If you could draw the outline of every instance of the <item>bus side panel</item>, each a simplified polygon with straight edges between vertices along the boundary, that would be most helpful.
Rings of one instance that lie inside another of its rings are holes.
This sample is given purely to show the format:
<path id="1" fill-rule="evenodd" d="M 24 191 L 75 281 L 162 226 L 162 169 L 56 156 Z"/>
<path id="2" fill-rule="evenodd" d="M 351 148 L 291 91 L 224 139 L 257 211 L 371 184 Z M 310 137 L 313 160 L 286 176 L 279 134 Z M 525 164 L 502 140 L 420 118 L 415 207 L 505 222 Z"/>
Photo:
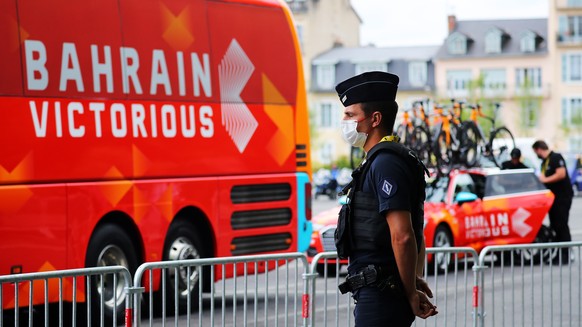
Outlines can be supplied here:
<path id="1" fill-rule="evenodd" d="M 217 256 L 247 255 L 259 253 L 292 252 L 297 249 L 297 188 L 295 174 L 267 174 L 263 175 L 234 176 L 219 178 L 219 185 L 220 193 L 219 197 L 220 209 L 219 224 L 221 228 L 217 236 L 221 241 Z"/>
<path id="2" fill-rule="evenodd" d="M 294 27 L 289 25 L 283 10 L 279 8 L 268 8 L 230 3 L 208 2 L 208 29 L 210 33 L 213 59 L 215 63 L 219 64 L 230 47 L 239 47 L 245 53 L 237 58 L 243 60 L 245 56 L 250 59 L 249 68 L 254 72 L 241 94 L 242 100 L 248 103 L 273 103 L 294 105 L 296 100 L 298 71 L 297 66 L 298 57 L 294 47 L 293 33 Z M 219 90 L 223 80 L 215 79 L 215 89 Z"/>
<path id="3" fill-rule="evenodd" d="M 93 97 L 122 97 L 119 49 L 121 45 L 120 25 L 117 0 L 90 0 L 86 1 L 66 0 L 57 1 L 19 1 L 18 8 L 20 23 L 23 65 L 25 73 L 25 94 L 30 96 Z M 92 45 L 97 46 L 97 62 L 102 63 L 109 62 L 109 69 L 104 69 L 97 84 L 93 78 L 92 61 Z M 39 42 L 28 46 L 29 52 L 36 60 L 26 61 L 26 41 Z M 108 61 L 105 46 L 110 47 Z M 106 75 L 112 76 L 112 83 L 107 81 Z"/>
<path id="4" fill-rule="evenodd" d="M 139 231 L 139 235 L 131 235 L 137 241 L 143 241 L 143 254 L 146 261 L 161 261 L 163 256 L 163 247 L 168 227 L 179 211 L 186 207 L 191 207 L 199 209 L 205 217 L 189 217 L 193 219 L 208 219 L 214 231 L 219 228 L 214 219 L 217 215 L 217 184 L 215 179 L 203 178 L 204 179 L 160 180 L 147 180 L 131 182 L 106 182 L 95 184 L 86 183 L 71 185 L 69 189 L 69 200 L 68 212 L 70 216 L 76 218 L 70 220 L 68 233 L 70 238 L 69 247 L 70 258 L 69 267 L 83 267 L 85 263 L 85 257 L 90 238 L 97 224 L 106 214 L 116 211 L 121 212 L 131 218 Z M 110 222 L 116 223 L 114 219 Z"/>
<path id="5" fill-rule="evenodd" d="M 0 73 L 0 95 L 22 95 L 22 82 L 20 52 L 20 43 L 18 31 L 18 22 L 16 12 L 16 0 L 0 0 Z"/>
<path id="6" fill-rule="evenodd" d="M 298 241 L 297 252 L 304 252 L 308 249 L 311 239 L 313 230 L 311 222 L 311 214 L 312 206 L 311 202 L 312 196 L 310 192 L 312 187 L 307 187 L 310 183 L 309 176 L 304 173 L 297 173 L 297 203 L 298 205 L 297 210 L 298 214 L 297 219 L 297 224 L 298 234 L 297 239 Z"/>
<path id="7" fill-rule="evenodd" d="M 64 185 L 51 185 L 0 186 L 0 248 L 0 275 L 6 275 L 16 273 L 27 273 L 67 268 L 66 261 L 66 247 L 67 237 L 65 228 L 66 224 L 66 191 Z M 14 292 L 13 287 L 5 287 L 3 295 L 3 307 L 14 307 Z M 21 291 L 20 305 L 28 305 L 28 293 L 23 282 L 20 287 Z M 42 302 L 43 298 L 42 292 L 36 292 L 35 303 Z"/>
<path id="8" fill-rule="evenodd" d="M 208 38 L 206 10 L 206 0 L 173 0 L 161 1 L 121 0 L 120 5 L 122 21 L 124 46 L 135 49 L 139 55 L 140 67 L 136 74 L 140 83 L 142 93 L 136 92 L 135 83 L 131 87 L 131 98 L 135 99 L 188 101 L 219 102 L 218 88 L 212 88 L 209 82 L 214 76 L 213 68 L 218 64 L 207 59 L 210 48 Z"/>

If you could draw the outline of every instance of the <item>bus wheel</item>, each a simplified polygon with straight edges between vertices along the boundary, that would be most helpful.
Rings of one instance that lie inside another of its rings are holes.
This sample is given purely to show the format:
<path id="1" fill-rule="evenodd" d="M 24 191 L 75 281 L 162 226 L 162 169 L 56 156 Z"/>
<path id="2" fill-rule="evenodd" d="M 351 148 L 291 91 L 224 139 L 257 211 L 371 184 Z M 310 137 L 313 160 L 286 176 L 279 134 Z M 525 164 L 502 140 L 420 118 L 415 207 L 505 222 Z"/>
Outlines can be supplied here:
<path id="1" fill-rule="evenodd" d="M 184 313 L 188 307 L 188 297 L 190 297 L 190 308 L 197 308 L 199 297 L 200 277 L 201 279 L 200 270 L 196 267 L 180 267 L 178 268 L 168 268 L 166 280 L 166 302 L 169 308 L 174 308 L 176 290 L 177 290 L 179 310 Z M 202 245 L 201 240 L 192 224 L 185 221 L 176 221 L 170 227 L 166 239 L 164 249 L 164 260 L 172 261 L 197 259 L 205 257 L 204 249 Z M 203 267 L 202 273 L 204 280 L 210 280 L 210 267 Z"/>
<path id="2" fill-rule="evenodd" d="M 93 234 L 88 246 L 85 265 L 89 267 L 116 266 L 114 265 L 124 266 L 133 274 L 138 267 L 137 256 L 134 245 L 130 237 L 123 229 L 116 225 L 111 224 L 107 224 L 98 228 Z M 101 321 L 101 314 L 100 310 L 101 300 L 103 296 L 104 308 L 104 320 L 106 326 L 111 321 L 115 310 L 117 316 L 117 323 L 123 323 L 126 293 L 125 286 L 126 282 L 122 274 L 117 274 L 115 285 L 113 274 L 105 274 L 102 279 L 101 276 L 95 276 L 91 278 L 91 294 L 90 301 L 92 320 L 97 322 Z M 127 281 L 128 284 L 133 281 Z"/>

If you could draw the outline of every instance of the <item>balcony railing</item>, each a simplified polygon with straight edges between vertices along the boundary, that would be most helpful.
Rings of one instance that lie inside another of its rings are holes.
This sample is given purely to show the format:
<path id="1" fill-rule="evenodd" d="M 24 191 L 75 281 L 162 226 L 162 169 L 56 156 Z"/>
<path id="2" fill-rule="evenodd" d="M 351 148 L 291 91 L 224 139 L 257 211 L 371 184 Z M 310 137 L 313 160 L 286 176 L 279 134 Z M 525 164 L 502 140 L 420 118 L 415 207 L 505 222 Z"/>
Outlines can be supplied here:
<path id="1" fill-rule="evenodd" d="M 582 8 L 582 1 L 578 0 L 556 0 L 556 7 L 559 9 L 569 9 Z"/>
<path id="2" fill-rule="evenodd" d="M 582 45 L 582 35 L 572 35 L 569 33 L 558 33 L 557 36 L 557 43 L 561 45 Z"/>
<path id="3" fill-rule="evenodd" d="M 550 84 L 546 84 L 536 87 L 528 87 L 526 88 L 514 85 L 508 85 L 502 88 L 486 88 L 470 90 L 468 89 L 457 89 L 455 90 L 444 87 L 437 87 L 437 96 L 441 98 L 473 98 L 496 99 L 509 99 L 507 100 L 529 97 L 535 97 L 548 98 L 550 95 Z"/>

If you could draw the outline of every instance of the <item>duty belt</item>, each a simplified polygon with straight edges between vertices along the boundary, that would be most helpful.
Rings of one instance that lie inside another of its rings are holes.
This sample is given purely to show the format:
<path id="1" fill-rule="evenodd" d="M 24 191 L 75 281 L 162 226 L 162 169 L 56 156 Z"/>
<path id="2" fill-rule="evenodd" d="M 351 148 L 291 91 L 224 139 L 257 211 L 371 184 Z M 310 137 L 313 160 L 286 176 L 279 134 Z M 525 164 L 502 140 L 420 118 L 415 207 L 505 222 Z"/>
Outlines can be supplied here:
<path id="1" fill-rule="evenodd" d="M 374 284 L 382 289 L 388 287 L 393 290 L 400 290 L 400 286 L 399 279 L 392 275 L 388 274 L 388 270 L 373 265 L 369 265 L 353 275 L 349 275 L 346 279 L 346 281 L 337 286 L 342 294 L 349 292 L 353 292 L 362 287 Z"/>

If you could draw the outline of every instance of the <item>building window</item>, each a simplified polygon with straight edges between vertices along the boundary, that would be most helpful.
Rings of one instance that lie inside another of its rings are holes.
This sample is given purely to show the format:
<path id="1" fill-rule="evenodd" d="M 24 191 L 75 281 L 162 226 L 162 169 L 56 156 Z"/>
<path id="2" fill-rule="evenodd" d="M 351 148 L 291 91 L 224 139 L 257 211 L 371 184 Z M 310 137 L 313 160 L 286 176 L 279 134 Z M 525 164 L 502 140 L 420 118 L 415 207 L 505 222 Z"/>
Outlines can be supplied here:
<path id="1" fill-rule="evenodd" d="M 520 41 L 520 46 L 521 52 L 526 53 L 536 52 L 535 51 L 535 34 L 531 32 L 526 32 L 522 37 Z"/>
<path id="2" fill-rule="evenodd" d="M 448 41 L 447 42 L 449 54 L 457 54 L 462 55 L 466 54 L 467 50 L 467 41 L 466 37 L 458 33 L 455 33 L 450 36 Z"/>
<path id="3" fill-rule="evenodd" d="M 539 101 L 533 100 L 527 100 L 522 103 L 522 121 L 525 127 L 530 128 L 537 126 L 537 120 L 538 114 L 540 110 L 539 105 Z"/>
<path id="4" fill-rule="evenodd" d="M 568 127 L 575 127 L 579 128 L 582 127 L 582 98 L 573 97 L 571 98 L 562 98 L 562 122 L 563 126 Z"/>
<path id="5" fill-rule="evenodd" d="M 582 16 L 559 16 L 558 25 L 558 29 L 559 41 L 564 42 L 578 42 L 582 41 Z"/>
<path id="6" fill-rule="evenodd" d="M 569 54 L 562 54 L 562 81 L 567 82 L 578 82 L 582 81 L 582 53 L 573 53 Z"/>
<path id="7" fill-rule="evenodd" d="M 358 75 L 365 72 L 376 71 L 388 72 L 387 71 L 387 65 L 386 63 L 376 62 L 364 62 L 360 63 L 355 64 L 355 74 Z"/>
<path id="8" fill-rule="evenodd" d="M 323 64 L 317 66 L 317 85 L 319 89 L 329 90 L 333 89 L 335 81 L 335 65 L 329 64 Z"/>
<path id="9" fill-rule="evenodd" d="M 304 30 L 302 25 L 298 24 L 296 26 L 297 35 L 301 50 L 302 49 L 304 48 Z"/>
<path id="10" fill-rule="evenodd" d="M 569 139 L 569 152 L 577 153 L 581 153 L 582 151 L 582 137 L 578 136 L 570 136 Z"/>
<path id="11" fill-rule="evenodd" d="M 484 79 L 484 92 L 489 95 L 499 94 L 499 93 L 504 91 L 506 87 L 506 74 L 505 69 L 486 69 L 481 71 L 481 73 Z"/>
<path id="12" fill-rule="evenodd" d="M 447 90 L 451 96 L 464 96 L 468 95 L 469 86 L 471 78 L 471 70 L 451 70 L 447 72 Z"/>
<path id="13" fill-rule="evenodd" d="M 499 30 L 495 29 L 491 30 L 486 34 L 485 39 L 485 52 L 490 54 L 501 53 L 502 34 Z"/>
<path id="14" fill-rule="evenodd" d="M 319 105 L 319 115 L 320 119 L 319 122 L 320 127 L 325 128 L 335 128 L 339 127 L 339 119 L 340 113 L 332 102 L 320 102 Z"/>
<path id="15" fill-rule="evenodd" d="M 420 87 L 426 85 L 427 81 L 427 72 L 428 70 L 426 62 L 410 62 L 408 67 L 409 69 L 408 74 L 409 72 L 409 79 L 411 86 Z"/>
<path id="16" fill-rule="evenodd" d="M 333 161 L 334 147 L 333 143 L 329 142 L 324 142 L 321 147 L 321 150 L 319 154 L 321 164 L 327 165 L 331 164 Z"/>
<path id="17" fill-rule="evenodd" d="M 516 88 L 523 90 L 540 90 L 542 87 L 542 75 L 541 68 L 516 68 Z"/>
<path id="18" fill-rule="evenodd" d="M 582 0 L 568 0 L 567 3 L 568 7 L 582 7 Z"/>

